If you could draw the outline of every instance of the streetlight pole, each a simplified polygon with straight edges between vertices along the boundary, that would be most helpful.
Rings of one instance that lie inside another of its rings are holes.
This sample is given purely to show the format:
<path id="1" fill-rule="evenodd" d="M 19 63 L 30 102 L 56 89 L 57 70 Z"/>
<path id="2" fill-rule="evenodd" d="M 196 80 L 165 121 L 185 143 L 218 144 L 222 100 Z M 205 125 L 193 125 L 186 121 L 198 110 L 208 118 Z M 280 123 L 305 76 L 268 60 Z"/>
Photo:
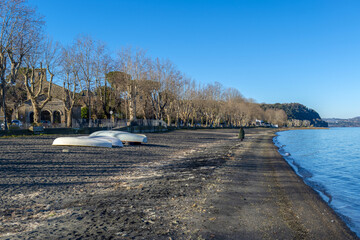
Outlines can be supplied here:
<path id="1" fill-rule="evenodd" d="M 89 87 L 87 90 L 87 94 L 88 100 L 87 98 L 88 102 L 88 117 L 89 123 L 88 127 L 90 128 L 92 126 L 91 121 L 91 102 L 90 98 Z"/>
<path id="2" fill-rule="evenodd" d="M 112 131 L 113 124 L 112 120 L 113 122 L 112 117 L 113 111 L 112 110 L 108 113 L 110 113 L 110 119 L 111 125 L 111 129 Z"/>

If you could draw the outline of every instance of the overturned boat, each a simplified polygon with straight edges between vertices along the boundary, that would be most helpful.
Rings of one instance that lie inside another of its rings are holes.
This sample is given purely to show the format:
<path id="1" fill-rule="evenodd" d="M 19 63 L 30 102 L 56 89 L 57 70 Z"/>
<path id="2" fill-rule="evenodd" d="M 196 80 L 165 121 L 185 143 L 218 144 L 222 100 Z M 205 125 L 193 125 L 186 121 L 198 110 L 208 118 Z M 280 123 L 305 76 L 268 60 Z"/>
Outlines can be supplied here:
<path id="1" fill-rule="evenodd" d="M 140 134 L 135 134 L 122 131 L 106 130 L 104 131 L 98 131 L 91 134 L 90 133 L 90 137 L 101 136 L 105 136 L 114 137 L 119 139 L 124 143 L 136 144 L 147 143 L 147 139 L 146 135 Z"/>
<path id="2" fill-rule="evenodd" d="M 95 147 L 99 147 L 112 148 L 112 142 L 107 140 L 94 138 L 86 137 L 59 137 L 54 140 L 52 145 L 59 146 L 80 146 Z"/>
<path id="3" fill-rule="evenodd" d="M 112 143 L 112 147 L 123 147 L 123 144 L 121 140 L 115 137 L 107 136 L 82 136 L 77 138 L 85 138 L 85 139 L 87 138 L 99 140 L 103 141 L 107 141 Z"/>

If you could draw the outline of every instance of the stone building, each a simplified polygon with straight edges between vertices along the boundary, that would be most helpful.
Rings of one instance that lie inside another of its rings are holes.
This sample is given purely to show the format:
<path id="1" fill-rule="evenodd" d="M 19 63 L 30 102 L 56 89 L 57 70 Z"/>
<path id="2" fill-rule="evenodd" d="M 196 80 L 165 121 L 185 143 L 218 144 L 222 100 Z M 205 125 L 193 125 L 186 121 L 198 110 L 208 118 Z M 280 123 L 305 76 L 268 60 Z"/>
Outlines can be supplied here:
<path id="1" fill-rule="evenodd" d="M 64 88 L 60 86 L 53 83 L 51 93 L 52 98 L 41 110 L 41 121 L 46 121 L 54 126 L 65 126 L 66 118 L 65 110 L 65 106 L 63 100 L 62 100 L 65 93 Z M 29 96 L 24 102 L 17 106 L 16 107 L 14 103 L 10 102 L 7 103 L 7 107 L 12 109 L 12 119 L 18 119 L 22 122 L 26 124 L 30 124 L 34 122 L 34 117 L 33 108 Z M 49 86 L 49 83 L 46 78 L 46 73 L 45 68 L 42 72 L 45 76 L 43 82 L 43 87 L 42 91 L 39 96 L 39 102 L 41 103 L 46 99 Z M 73 119 L 81 119 L 81 107 L 76 105 L 73 109 Z M 4 115 L 0 111 L 0 116 Z"/>

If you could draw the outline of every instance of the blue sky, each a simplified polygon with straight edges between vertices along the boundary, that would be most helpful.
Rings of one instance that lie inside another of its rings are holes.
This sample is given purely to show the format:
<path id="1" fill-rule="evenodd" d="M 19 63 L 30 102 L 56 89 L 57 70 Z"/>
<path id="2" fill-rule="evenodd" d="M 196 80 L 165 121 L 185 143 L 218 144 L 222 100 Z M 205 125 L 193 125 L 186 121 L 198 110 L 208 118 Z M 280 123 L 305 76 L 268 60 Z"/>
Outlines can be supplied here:
<path id="1" fill-rule="evenodd" d="M 281 103 L 298 102 L 316 110 L 323 117 L 334 117 L 347 118 L 360 116 L 360 34 L 360 0 L 240 0 L 236 1 L 186 0 L 181 1 L 173 0 L 60 0 L 29 0 L 29 4 L 37 7 L 39 13 L 45 16 L 47 34 L 64 44 L 70 43 L 80 34 L 89 34 L 94 38 L 104 41 L 113 52 L 125 46 L 139 47 L 148 50 L 149 55 L 153 57 L 168 58 L 176 64 L 179 69 L 202 84 L 220 82 L 226 87 L 236 87 L 245 97 L 254 99 L 260 103 Z"/>

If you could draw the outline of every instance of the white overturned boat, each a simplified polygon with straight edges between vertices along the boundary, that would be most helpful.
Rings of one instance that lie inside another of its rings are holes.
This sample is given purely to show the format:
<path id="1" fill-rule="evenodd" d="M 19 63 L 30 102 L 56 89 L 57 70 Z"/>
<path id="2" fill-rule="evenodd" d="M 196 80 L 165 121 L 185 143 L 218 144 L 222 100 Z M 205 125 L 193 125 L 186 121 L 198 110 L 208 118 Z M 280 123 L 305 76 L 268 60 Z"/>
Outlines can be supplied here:
<path id="1" fill-rule="evenodd" d="M 112 142 L 107 140 L 94 138 L 86 137 L 59 137 L 54 140 L 52 145 L 63 146 L 79 146 L 98 147 L 102 147 L 111 148 L 112 146 Z"/>
<path id="2" fill-rule="evenodd" d="M 112 147 L 123 147 L 123 144 L 121 140 L 115 137 L 107 136 L 82 136 L 77 138 L 81 138 L 85 139 L 87 138 L 94 139 L 103 141 L 107 141 L 111 143 L 112 145 Z"/>
<path id="3" fill-rule="evenodd" d="M 143 143 L 147 143 L 147 137 L 144 135 L 140 134 L 136 134 L 120 131 L 109 130 L 107 131 L 98 131 L 91 134 L 90 133 L 90 137 L 97 136 L 105 136 L 114 137 L 119 139 L 124 143 L 136 143 L 140 144 Z"/>

